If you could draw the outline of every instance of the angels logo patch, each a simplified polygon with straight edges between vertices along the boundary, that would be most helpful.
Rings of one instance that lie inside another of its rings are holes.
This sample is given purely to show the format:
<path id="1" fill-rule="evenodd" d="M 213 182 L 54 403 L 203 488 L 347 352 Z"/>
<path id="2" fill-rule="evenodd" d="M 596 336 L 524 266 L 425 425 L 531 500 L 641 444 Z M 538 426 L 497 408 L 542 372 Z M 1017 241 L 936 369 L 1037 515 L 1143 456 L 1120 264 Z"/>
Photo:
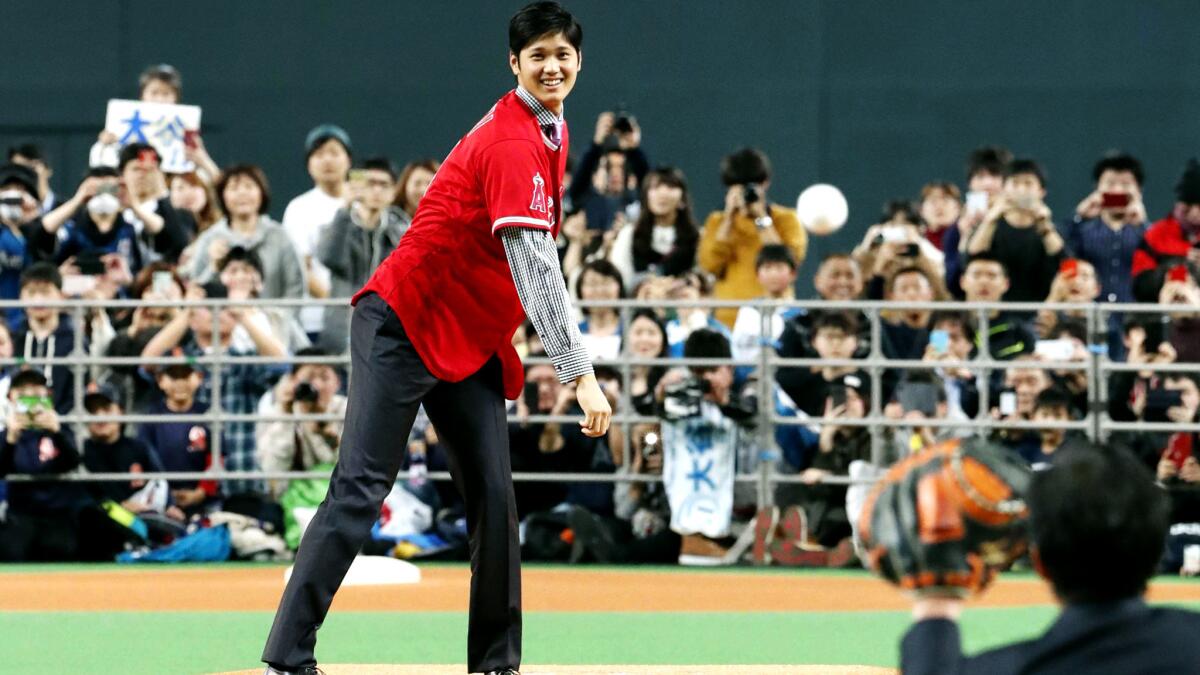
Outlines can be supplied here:
<path id="1" fill-rule="evenodd" d="M 530 211 L 540 211 L 544 213 L 548 213 L 544 178 L 543 179 L 538 172 L 533 179 L 533 190 L 531 202 L 529 208 Z"/>

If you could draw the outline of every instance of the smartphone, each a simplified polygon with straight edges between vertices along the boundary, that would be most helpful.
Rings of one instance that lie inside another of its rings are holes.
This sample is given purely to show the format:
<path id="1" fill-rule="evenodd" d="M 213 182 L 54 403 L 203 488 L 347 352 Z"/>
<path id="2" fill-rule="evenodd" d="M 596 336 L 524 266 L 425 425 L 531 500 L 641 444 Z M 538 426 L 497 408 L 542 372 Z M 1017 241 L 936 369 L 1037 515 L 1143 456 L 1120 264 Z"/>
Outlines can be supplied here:
<path id="1" fill-rule="evenodd" d="M 1017 209 L 1027 211 L 1032 211 L 1037 206 L 1038 198 L 1034 195 L 1024 194 L 1014 195 L 1012 202 Z"/>
<path id="2" fill-rule="evenodd" d="M 98 252 L 93 250 L 89 251 L 83 251 L 76 256 L 76 263 L 82 275 L 101 275 L 105 274 L 106 270 L 103 260 Z"/>
<path id="3" fill-rule="evenodd" d="M 1052 340 L 1037 340 L 1035 344 L 1034 355 L 1049 361 L 1070 361 L 1075 352 L 1075 343 L 1070 340 L 1064 339 L 1056 339 Z"/>
<path id="4" fill-rule="evenodd" d="M 1143 346 L 1143 352 L 1148 355 L 1156 353 L 1161 345 L 1167 338 L 1169 334 L 1168 323 L 1168 318 L 1150 318 L 1144 323 L 1145 339 Z"/>
<path id="5" fill-rule="evenodd" d="M 1167 277 L 1168 281 L 1186 282 L 1188 277 L 1188 268 L 1184 265 L 1175 265 L 1169 269 Z"/>
<path id="6" fill-rule="evenodd" d="M 897 399 L 905 412 L 917 411 L 931 418 L 936 415 L 937 393 L 938 389 L 935 384 L 927 382 L 902 382 L 897 389 Z"/>
<path id="7" fill-rule="evenodd" d="M 119 197 L 119 184 L 114 182 L 101 183 L 97 188 L 97 194 L 108 194 Z"/>
<path id="8" fill-rule="evenodd" d="M 908 232 L 904 225 L 885 225 L 879 230 L 884 243 L 905 243 L 908 239 Z"/>
<path id="9" fill-rule="evenodd" d="M 183 141 L 186 148 L 193 149 L 197 148 L 197 138 L 199 134 L 198 130 L 187 129 L 189 130 L 184 130 Z"/>
<path id="10" fill-rule="evenodd" d="M 966 210 L 969 212 L 976 212 L 981 213 L 987 211 L 989 203 L 988 193 L 983 191 L 968 191 L 966 194 Z"/>
<path id="11" fill-rule="evenodd" d="M 933 348 L 936 353 L 941 354 L 948 353 L 950 338 L 948 331 L 942 330 L 934 330 L 930 332 L 929 343 Z"/>
<path id="12" fill-rule="evenodd" d="M 366 170 L 360 169 L 352 169 L 349 173 L 349 181 L 358 184 L 362 184 L 366 182 L 367 178 L 367 174 Z"/>
<path id="13" fill-rule="evenodd" d="M 1167 447 L 1162 454 L 1162 458 L 1170 460 L 1179 469 L 1181 469 L 1186 459 L 1192 456 L 1191 441 L 1182 435 L 1178 436 L 1173 436 Z"/>
<path id="14" fill-rule="evenodd" d="M 153 273 L 152 278 L 152 290 L 163 295 L 168 295 L 174 283 L 174 279 L 170 271 L 158 271 Z"/>
<path id="15" fill-rule="evenodd" d="M 1152 389 L 1147 392 L 1143 420 L 1149 422 L 1168 422 L 1167 410 L 1172 407 L 1182 406 L 1182 392 L 1178 390 Z"/>
<path id="16" fill-rule="evenodd" d="M 847 402 L 847 396 L 846 387 L 842 385 L 833 385 L 828 392 L 828 397 L 831 408 L 836 408 L 840 406 L 845 406 Z"/>
<path id="17" fill-rule="evenodd" d="M 535 413 L 538 411 L 539 393 L 539 385 L 535 382 L 526 382 L 524 386 L 524 390 L 523 394 L 526 405 L 531 413 Z"/>
<path id="18" fill-rule="evenodd" d="M 1005 388 L 1000 391 L 999 396 L 999 411 L 1002 416 L 1010 416 L 1016 414 L 1017 410 L 1017 394 L 1015 390 L 1011 388 Z"/>
<path id="19" fill-rule="evenodd" d="M 1078 273 L 1078 260 L 1073 258 L 1069 258 L 1062 261 L 1059 268 L 1059 273 L 1066 278 L 1074 278 Z"/>
<path id="20" fill-rule="evenodd" d="M 1101 204 L 1102 208 L 1123 208 L 1129 205 L 1132 200 L 1132 195 L 1122 192 L 1105 192 L 1101 194 Z"/>

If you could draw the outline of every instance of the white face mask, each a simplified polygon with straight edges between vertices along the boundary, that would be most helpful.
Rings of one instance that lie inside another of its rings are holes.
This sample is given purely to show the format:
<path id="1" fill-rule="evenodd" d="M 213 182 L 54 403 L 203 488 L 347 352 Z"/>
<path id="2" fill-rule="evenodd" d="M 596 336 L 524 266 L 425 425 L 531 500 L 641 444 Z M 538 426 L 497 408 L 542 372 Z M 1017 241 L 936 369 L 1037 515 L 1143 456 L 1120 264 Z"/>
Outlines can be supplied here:
<path id="1" fill-rule="evenodd" d="M 87 210 L 91 213 L 100 216 L 109 216 L 117 213 L 120 208 L 120 201 L 116 196 L 109 193 L 102 193 L 94 196 L 87 201 Z"/>
<path id="2" fill-rule="evenodd" d="M 11 221 L 20 221 L 23 216 L 23 210 L 21 204 L 25 196 L 24 192 L 20 190 L 6 190 L 0 193 L 0 202 L 11 202 L 15 201 L 17 203 L 0 203 L 0 219 Z"/>

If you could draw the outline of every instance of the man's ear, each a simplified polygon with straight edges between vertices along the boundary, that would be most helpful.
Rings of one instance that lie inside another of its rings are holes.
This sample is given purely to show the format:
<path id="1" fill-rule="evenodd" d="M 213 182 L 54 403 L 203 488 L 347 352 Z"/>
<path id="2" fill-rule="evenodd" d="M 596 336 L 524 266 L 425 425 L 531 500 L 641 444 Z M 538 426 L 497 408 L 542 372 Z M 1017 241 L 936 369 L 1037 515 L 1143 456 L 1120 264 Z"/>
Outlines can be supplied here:
<path id="1" fill-rule="evenodd" d="M 520 70 L 519 67 L 519 59 L 518 55 L 510 51 L 509 54 L 509 64 L 513 75 L 515 76 L 519 75 Z"/>

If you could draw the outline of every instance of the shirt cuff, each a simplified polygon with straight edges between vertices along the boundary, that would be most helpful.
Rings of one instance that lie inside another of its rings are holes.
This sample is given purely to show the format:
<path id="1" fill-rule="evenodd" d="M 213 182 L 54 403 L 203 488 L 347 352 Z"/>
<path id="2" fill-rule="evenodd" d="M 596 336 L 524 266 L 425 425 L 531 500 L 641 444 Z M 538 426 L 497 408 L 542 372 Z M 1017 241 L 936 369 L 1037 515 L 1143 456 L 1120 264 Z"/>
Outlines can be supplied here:
<path id="1" fill-rule="evenodd" d="M 580 343 L 568 351 L 552 358 L 553 365 L 556 371 L 560 383 L 567 384 L 572 382 L 581 376 L 594 373 L 589 354 L 584 345 Z"/>

